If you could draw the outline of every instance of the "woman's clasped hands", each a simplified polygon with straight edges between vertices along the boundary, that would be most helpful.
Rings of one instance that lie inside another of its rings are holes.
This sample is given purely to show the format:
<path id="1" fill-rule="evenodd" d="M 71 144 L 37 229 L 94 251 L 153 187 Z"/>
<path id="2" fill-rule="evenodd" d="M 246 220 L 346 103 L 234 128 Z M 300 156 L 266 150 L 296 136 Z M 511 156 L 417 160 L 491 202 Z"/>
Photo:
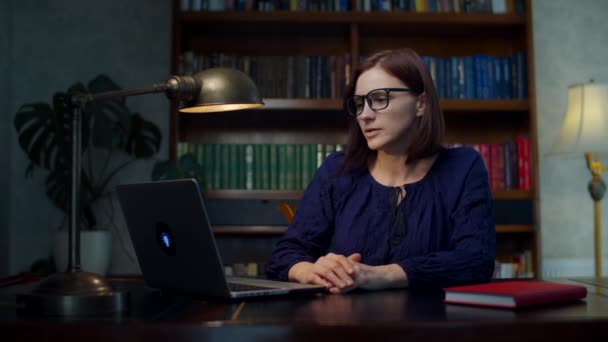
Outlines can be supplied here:
<path id="1" fill-rule="evenodd" d="M 315 263 L 307 262 L 301 262 L 295 265 L 290 269 L 289 274 L 290 280 L 306 283 L 326 286 L 331 293 L 344 293 L 355 288 L 361 288 L 370 289 L 374 287 L 369 276 L 374 273 L 374 267 L 360 263 L 362 254 L 356 253 L 347 256 L 331 253 L 328 254 L 320 257 Z"/>

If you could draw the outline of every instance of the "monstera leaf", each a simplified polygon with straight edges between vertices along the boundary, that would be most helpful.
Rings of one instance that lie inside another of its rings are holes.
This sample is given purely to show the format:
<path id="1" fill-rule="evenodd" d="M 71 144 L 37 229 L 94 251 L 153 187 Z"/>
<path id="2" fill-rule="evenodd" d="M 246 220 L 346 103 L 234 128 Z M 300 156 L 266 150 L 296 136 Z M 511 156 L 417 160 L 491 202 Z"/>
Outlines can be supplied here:
<path id="1" fill-rule="evenodd" d="M 130 111 L 124 98 L 103 100 L 88 103 L 82 110 L 81 122 L 82 136 L 82 160 L 87 161 L 95 158 L 94 154 L 101 150 L 107 160 L 120 153 L 125 154 L 129 160 L 111 168 L 83 168 L 81 176 L 81 205 L 87 226 L 94 226 L 95 220 L 91 208 L 92 204 L 106 193 L 108 184 L 118 172 L 136 159 L 149 158 L 159 151 L 162 138 L 161 132 L 155 124 L 146 120 L 139 114 Z M 51 104 L 39 102 L 25 104 L 21 106 L 15 116 L 14 125 L 18 135 L 19 145 L 26 154 L 30 162 L 26 169 L 26 176 L 30 176 L 35 167 L 49 171 L 45 182 L 47 195 L 54 205 L 65 211 L 67 207 L 71 145 L 72 109 L 65 104 L 67 95 L 105 92 L 119 90 L 119 86 L 107 76 L 99 75 L 85 85 L 79 82 L 73 85 L 64 93 L 56 93 Z"/>
<path id="2" fill-rule="evenodd" d="M 32 170 L 37 166 L 48 170 L 57 169 L 62 166 L 65 167 L 69 149 L 68 145 L 69 141 L 71 114 L 63 103 L 63 97 L 60 93 L 53 96 L 53 103 L 52 107 L 45 103 L 34 103 L 26 104 L 20 107 L 14 120 L 14 124 L 18 134 L 18 139 L 20 147 L 26 152 L 30 162 L 26 170 L 26 174 L 30 175 Z"/>

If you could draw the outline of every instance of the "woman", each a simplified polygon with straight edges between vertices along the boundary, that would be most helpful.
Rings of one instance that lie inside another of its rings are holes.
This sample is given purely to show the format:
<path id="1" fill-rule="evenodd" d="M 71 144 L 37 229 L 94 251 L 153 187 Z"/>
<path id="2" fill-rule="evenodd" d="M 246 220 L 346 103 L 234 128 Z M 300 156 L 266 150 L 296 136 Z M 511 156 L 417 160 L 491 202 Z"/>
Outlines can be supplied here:
<path id="1" fill-rule="evenodd" d="M 479 154 L 471 148 L 444 149 L 441 145 L 444 131 L 444 123 L 435 89 L 428 70 L 419 56 L 409 48 L 379 52 L 369 57 L 355 73 L 353 83 L 346 96 L 345 108 L 353 118 L 346 152 L 336 152 L 325 160 L 305 192 L 292 223 L 274 250 L 267 266 L 268 278 L 326 285 L 331 293 L 342 293 L 355 288 L 378 289 L 402 287 L 421 288 L 434 288 L 490 281 L 493 272 L 495 255 L 495 222 L 492 195 L 489 187 L 487 171 Z"/>

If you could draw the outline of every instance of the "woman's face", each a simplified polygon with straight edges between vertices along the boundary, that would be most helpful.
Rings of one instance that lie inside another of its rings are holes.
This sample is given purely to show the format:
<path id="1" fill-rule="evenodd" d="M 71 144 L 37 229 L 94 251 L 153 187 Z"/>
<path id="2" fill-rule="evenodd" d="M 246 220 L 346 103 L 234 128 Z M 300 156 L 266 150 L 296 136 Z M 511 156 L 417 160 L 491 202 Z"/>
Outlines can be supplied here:
<path id="1" fill-rule="evenodd" d="M 380 67 L 376 66 L 361 74 L 357 81 L 355 95 L 364 96 L 368 94 L 376 108 L 382 107 L 388 99 L 388 106 L 382 109 L 371 109 L 367 100 L 363 101 L 363 110 L 357 117 L 357 121 L 370 149 L 385 152 L 391 154 L 403 154 L 411 142 L 411 138 L 415 121 L 424 114 L 424 95 L 418 96 L 406 91 L 389 91 L 387 99 L 385 91 L 372 91 L 381 88 L 407 88 L 409 87 L 397 78 L 389 74 Z"/>

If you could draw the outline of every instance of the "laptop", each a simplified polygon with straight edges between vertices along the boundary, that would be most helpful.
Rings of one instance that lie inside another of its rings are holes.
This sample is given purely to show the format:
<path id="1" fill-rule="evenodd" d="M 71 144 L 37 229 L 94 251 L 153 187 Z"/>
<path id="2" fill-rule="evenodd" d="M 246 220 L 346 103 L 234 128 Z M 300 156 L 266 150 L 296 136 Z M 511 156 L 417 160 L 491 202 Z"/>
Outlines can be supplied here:
<path id="1" fill-rule="evenodd" d="M 241 277 L 232 277 L 226 276 L 198 183 L 193 179 L 174 180 L 118 185 L 117 190 L 119 199 L 139 264 L 145 281 L 148 286 L 171 292 L 190 294 L 198 296 L 227 299 L 321 292 L 327 290 L 323 286 Z"/>

